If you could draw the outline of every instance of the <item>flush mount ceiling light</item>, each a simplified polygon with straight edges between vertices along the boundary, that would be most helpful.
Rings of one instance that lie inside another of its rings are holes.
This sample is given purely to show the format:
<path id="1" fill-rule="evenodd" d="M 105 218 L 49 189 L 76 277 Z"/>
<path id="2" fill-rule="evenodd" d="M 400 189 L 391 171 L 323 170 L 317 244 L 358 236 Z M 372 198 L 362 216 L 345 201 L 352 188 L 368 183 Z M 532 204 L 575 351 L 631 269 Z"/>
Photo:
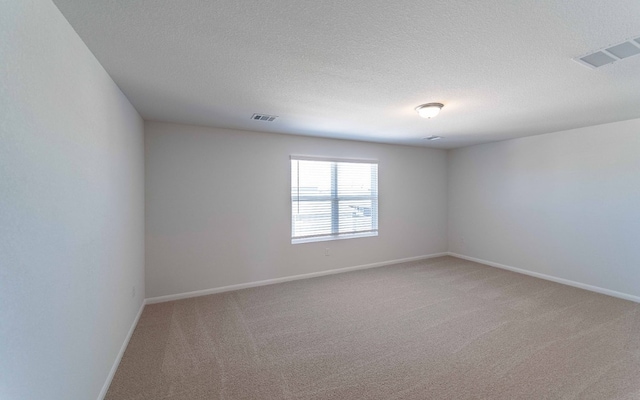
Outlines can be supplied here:
<path id="1" fill-rule="evenodd" d="M 426 118 L 431 118 L 437 116 L 444 105 L 441 103 L 429 103 L 421 105 L 415 108 L 415 109 L 421 117 Z"/>

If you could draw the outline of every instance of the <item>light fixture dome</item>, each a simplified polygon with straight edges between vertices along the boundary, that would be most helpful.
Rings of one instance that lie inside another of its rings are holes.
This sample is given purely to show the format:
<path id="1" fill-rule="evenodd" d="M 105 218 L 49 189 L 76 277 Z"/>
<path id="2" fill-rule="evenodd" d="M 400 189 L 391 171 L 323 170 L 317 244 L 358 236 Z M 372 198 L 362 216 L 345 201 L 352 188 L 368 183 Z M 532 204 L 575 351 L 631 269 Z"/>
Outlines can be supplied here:
<path id="1" fill-rule="evenodd" d="M 440 111 L 444 105 L 441 103 L 429 103 L 423 104 L 415 108 L 419 115 L 424 118 L 432 118 L 438 115 Z"/>

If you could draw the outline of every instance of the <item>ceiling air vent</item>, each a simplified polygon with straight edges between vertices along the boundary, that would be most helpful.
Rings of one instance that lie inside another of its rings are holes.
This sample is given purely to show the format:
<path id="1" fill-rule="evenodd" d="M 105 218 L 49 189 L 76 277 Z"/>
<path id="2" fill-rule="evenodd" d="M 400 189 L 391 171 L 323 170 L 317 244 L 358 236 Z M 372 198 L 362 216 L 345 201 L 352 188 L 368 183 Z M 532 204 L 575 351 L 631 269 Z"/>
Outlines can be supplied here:
<path id="1" fill-rule="evenodd" d="M 441 140 L 443 138 L 439 136 L 431 135 L 433 136 L 424 137 L 423 139 L 431 141 Z"/>
<path id="2" fill-rule="evenodd" d="M 277 117 L 277 116 L 262 114 L 253 114 L 251 117 L 252 120 L 263 121 L 270 122 L 274 121 Z"/>
<path id="3" fill-rule="evenodd" d="M 581 57 L 575 58 L 574 60 L 585 66 L 595 69 L 614 62 L 636 55 L 640 54 L 640 38 L 632 39 L 623 42 L 591 53 Z"/>

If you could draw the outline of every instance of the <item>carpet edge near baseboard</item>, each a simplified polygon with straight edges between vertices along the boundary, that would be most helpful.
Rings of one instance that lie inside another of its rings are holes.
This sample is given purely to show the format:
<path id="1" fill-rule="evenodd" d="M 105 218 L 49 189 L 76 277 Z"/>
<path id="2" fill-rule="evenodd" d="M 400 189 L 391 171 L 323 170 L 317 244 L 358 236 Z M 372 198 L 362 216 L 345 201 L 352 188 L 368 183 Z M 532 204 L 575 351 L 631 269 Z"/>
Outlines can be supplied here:
<path id="1" fill-rule="evenodd" d="M 152 304 L 183 299 L 202 296 L 219 293 L 237 290 L 286 282 L 348 272 L 408 262 L 451 255 L 447 252 L 441 252 L 432 254 L 393 260 L 342 268 L 321 271 L 278 278 L 256 281 L 213 288 L 148 298 L 144 300 L 146 304 Z"/>
<path id="2" fill-rule="evenodd" d="M 452 252 L 448 252 L 447 255 L 458 258 L 497 268 L 506 270 L 562 284 L 618 298 L 638 303 L 640 303 L 640 296 L 637 296 L 609 289 L 583 283 L 536 272 L 481 259 L 460 254 Z"/>

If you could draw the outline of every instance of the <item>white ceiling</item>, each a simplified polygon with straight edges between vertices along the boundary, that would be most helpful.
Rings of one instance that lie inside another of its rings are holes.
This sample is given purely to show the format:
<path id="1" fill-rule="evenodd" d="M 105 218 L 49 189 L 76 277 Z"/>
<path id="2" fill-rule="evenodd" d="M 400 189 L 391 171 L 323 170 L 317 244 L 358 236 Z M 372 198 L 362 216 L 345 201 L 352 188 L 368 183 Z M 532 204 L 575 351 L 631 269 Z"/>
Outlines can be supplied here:
<path id="1" fill-rule="evenodd" d="M 640 117 L 640 55 L 593 70 L 579 64 L 571 59 L 640 35 L 640 0 L 490 0 L 474 1 L 452 0 L 419 1 L 357 0 L 214 0 L 53 0 L 144 119 L 219 127 L 447 148 L 550 132 Z M 432 121 L 419 118 L 413 108 L 428 101 L 445 103 L 442 113 Z M 251 121 L 253 112 L 280 116 L 275 122 Z M 432 134 L 445 137 L 441 141 L 431 142 L 421 139 Z"/>

